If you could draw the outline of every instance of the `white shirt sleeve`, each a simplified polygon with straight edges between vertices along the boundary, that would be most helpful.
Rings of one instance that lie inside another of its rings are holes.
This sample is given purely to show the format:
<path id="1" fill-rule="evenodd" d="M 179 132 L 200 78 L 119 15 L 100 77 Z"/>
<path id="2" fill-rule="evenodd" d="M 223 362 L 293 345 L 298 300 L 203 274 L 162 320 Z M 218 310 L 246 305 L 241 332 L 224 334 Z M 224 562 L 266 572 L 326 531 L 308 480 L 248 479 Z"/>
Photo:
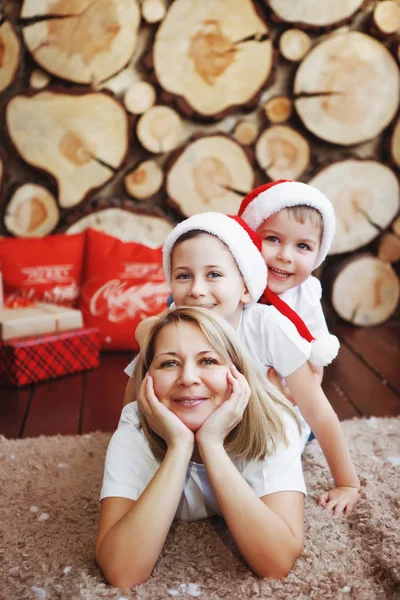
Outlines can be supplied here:
<path id="1" fill-rule="evenodd" d="M 138 354 L 126 367 L 124 370 L 125 373 L 130 377 L 132 377 L 134 369 L 135 366 L 138 359 Z"/>
<path id="2" fill-rule="evenodd" d="M 318 334 L 325 333 L 329 333 L 326 321 L 321 304 L 322 291 L 321 282 L 315 277 L 311 276 L 302 284 L 300 294 L 299 307 L 298 311 L 301 317 L 314 337 L 318 337 Z"/>
<path id="3" fill-rule="evenodd" d="M 268 368 L 272 367 L 283 377 L 288 376 L 309 360 L 311 349 L 311 344 L 301 337 L 294 324 L 274 307 L 257 304 L 244 309 L 240 326 L 238 331 L 241 338 L 249 350 L 255 362 L 262 365 L 264 373 Z"/>
<path id="4" fill-rule="evenodd" d="M 100 500 L 106 497 L 115 496 L 137 500 L 152 479 L 158 468 L 159 464 L 152 453 L 145 437 L 139 426 L 140 423 L 136 401 L 128 404 L 123 408 L 118 427 L 111 439 L 107 451 Z"/>
<path id="5" fill-rule="evenodd" d="M 306 495 L 306 488 L 303 475 L 301 460 L 301 442 L 299 430 L 295 422 L 289 415 L 285 414 L 284 418 L 287 429 L 288 447 L 283 442 L 278 445 L 275 453 L 271 456 L 267 456 L 264 460 L 251 461 L 245 465 L 242 471 L 243 477 L 259 497 L 282 491 L 297 491 Z"/>
<path id="6" fill-rule="evenodd" d="M 268 351 L 268 362 L 282 377 L 286 377 L 294 372 L 306 362 L 308 361 L 311 351 L 311 345 L 308 341 L 301 337 L 293 323 L 273 307 L 266 307 L 271 309 L 274 313 L 273 317 L 269 318 L 266 336 Z"/>

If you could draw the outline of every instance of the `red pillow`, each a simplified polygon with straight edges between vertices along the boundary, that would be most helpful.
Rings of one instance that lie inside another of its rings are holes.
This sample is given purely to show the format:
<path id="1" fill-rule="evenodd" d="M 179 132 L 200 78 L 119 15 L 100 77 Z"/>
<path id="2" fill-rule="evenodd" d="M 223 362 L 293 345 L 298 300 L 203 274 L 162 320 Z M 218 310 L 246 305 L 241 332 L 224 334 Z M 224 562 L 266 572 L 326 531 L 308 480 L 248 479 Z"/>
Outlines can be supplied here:
<path id="1" fill-rule="evenodd" d="M 137 242 L 125 242 L 102 232 L 90 228 L 86 230 L 87 240 L 83 282 L 79 306 L 83 313 L 86 327 L 97 326 L 100 330 L 102 349 L 123 350 L 137 350 L 138 348 L 134 335 L 136 327 L 143 318 L 159 313 L 166 308 L 166 300 L 171 290 L 165 280 L 162 267 L 162 248 L 152 249 Z"/>
<path id="2" fill-rule="evenodd" d="M 77 303 L 82 272 L 85 241 L 85 233 L 79 233 L 72 235 L 51 235 L 39 238 L 14 238 L 8 237 L 0 239 L 0 262 L 4 288 L 5 304 L 11 304 L 13 300 L 20 298 L 50 302 L 73 307 Z"/>

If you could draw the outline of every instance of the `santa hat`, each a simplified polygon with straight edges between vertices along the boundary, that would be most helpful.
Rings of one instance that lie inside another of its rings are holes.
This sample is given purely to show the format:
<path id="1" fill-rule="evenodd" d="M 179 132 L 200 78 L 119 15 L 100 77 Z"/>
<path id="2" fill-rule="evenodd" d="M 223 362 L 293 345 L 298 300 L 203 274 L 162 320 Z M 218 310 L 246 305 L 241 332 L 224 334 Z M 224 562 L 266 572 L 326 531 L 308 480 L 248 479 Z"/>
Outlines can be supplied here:
<path id="1" fill-rule="evenodd" d="M 331 363 L 337 355 L 340 347 L 339 341 L 337 337 L 327 332 L 321 333 L 316 339 L 311 333 L 302 319 L 292 308 L 277 295 L 266 287 L 259 301 L 260 303 L 273 305 L 278 311 L 289 319 L 295 326 L 301 337 L 312 343 L 309 361 L 315 366 L 322 367 Z"/>
<path id="2" fill-rule="evenodd" d="M 171 260 L 173 247 L 180 237 L 187 232 L 198 230 L 214 235 L 222 241 L 229 249 L 236 262 L 252 300 L 256 302 L 262 294 L 266 286 L 267 280 L 267 268 L 261 253 L 262 242 L 261 237 L 246 224 L 240 217 L 221 213 L 209 212 L 195 215 L 185 220 L 176 226 L 168 236 L 163 247 L 163 267 L 167 281 L 171 283 Z"/>
<path id="3" fill-rule="evenodd" d="M 321 264 L 327 255 L 335 233 L 336 220 L 333 205 L 325 195 L 316 188 L 308 184 L 295 181 L 281 180 L 258 186 L 243 199 L 238 213 L 252 229 L 257 230 L 264 221 L 273 214 L 285 208 L 303 205 L 311 207 L 320 212 L 323 222 L 323 229 L 321 243 L 315 264 L 315 268 Z"/>

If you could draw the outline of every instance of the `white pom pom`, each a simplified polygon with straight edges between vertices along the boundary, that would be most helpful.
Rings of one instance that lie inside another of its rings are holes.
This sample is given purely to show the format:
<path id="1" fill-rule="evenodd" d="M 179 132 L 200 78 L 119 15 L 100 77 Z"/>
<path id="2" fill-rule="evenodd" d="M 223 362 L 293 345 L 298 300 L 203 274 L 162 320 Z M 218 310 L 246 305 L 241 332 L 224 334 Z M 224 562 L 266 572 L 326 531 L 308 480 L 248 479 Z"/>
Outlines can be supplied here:
<path id="1" fill-rule="evenodd" d="M 324 333 L 319 335 L 314 342 L 312 342 L 310 361 L 313 365 L 321 367 L 325 366 L 331 363 L 337 355 L 340 347 L 339 341 L 337 337 L 328 333 Z"/>

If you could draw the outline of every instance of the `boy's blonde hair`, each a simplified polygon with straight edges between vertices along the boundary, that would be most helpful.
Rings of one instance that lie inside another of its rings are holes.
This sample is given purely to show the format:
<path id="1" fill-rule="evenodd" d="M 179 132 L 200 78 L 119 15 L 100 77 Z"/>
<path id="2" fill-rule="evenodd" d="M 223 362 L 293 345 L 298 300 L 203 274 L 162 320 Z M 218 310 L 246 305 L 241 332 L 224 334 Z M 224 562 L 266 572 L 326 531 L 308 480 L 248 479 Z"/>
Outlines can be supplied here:
<path id="1" fill-rule="evenodd" d="M 323 219 L 321 213 L 315 208 L 304 205 L 295 206 L 282 208 L 280 212 L 284 213 L 288 216 L 292 218 L 297 222 L 303 224 L 309 222 L 313 226 L 320 230 L 320 240 L 322 239 L 323 231 Z"/>
<path id="2" fill-rule="evenodd" d="M 138 397 L 140 386 L 153 360 L 157 336 L 165 326 L 188 323 L 198 328 L 208 342 L 226 363 L 233 363 L 238 370 L 246 379 L 252 392 L 241 422 L 226 436 L 224 446 L 232 457 L 242 457 L 248 460 L 259 459 L 273 452 L 279 442 L 288 443 L 282 410 L 286 411 L 296 422 L 300 430 L 297 416 L 290 402 L 256 369 L 236 333 L 227 322 L 207 309 L 182 307 L 164 313 L 159 317 L 148 332 L 135 367 L 133 375 L 136 397 Z M 144 415 L 140 413 L 141 426 L 152 451 L 158 460 L 162 460 L 167 450 L 166 442 L 151 429 Z"/>

